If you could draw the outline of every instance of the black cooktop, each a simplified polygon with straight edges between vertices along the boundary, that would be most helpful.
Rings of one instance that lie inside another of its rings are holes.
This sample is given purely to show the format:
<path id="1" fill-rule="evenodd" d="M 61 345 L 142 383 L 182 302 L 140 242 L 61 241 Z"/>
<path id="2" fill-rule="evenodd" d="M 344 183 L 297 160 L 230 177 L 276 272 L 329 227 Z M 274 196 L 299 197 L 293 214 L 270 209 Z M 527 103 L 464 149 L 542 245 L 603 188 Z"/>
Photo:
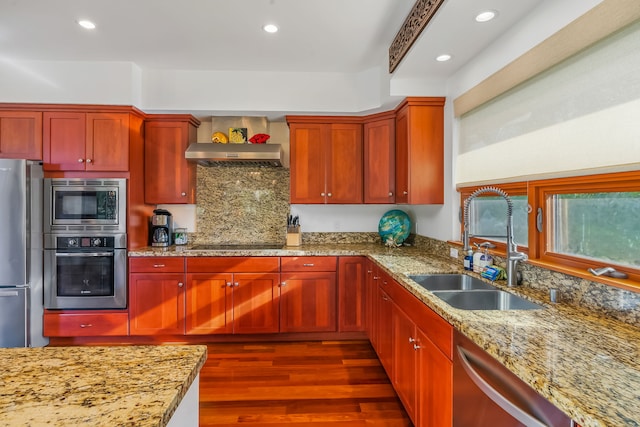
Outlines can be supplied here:
<path id="1" fill-rule="evenodd" d="M 189 250 L 255 250 L 278 249 L 282 249 L 284 245 L 282 244 L 278 244 L 272 243 L 274 244 L 206 244 L 194 245 L 189 248 Z"/>

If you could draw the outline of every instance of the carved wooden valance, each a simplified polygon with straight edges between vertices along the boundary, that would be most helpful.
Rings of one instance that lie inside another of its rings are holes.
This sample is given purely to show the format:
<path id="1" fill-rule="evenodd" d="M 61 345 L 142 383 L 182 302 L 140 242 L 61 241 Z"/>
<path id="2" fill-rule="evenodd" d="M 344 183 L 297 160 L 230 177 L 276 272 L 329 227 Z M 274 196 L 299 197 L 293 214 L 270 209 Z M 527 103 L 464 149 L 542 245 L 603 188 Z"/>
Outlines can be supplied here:
<path id="1" fill-rule="evenodd" d="M 404 22 L 390 46 L 389 51 L 389 72 L 392 73 L 400 63 L 408 51 L 432 18 L 444 0 L 417 0 Z"/>

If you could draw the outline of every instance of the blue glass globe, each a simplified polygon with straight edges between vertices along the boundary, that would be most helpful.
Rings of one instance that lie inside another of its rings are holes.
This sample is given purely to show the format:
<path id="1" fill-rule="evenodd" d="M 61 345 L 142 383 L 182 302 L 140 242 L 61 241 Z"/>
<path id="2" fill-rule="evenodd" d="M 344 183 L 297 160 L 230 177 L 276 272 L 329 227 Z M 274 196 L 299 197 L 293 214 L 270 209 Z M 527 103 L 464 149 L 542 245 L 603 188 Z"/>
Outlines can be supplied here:
<path id="1" fill-rule="evenodd" d="M 390 239 L 392 239 L 394 243 L 400 245 L 406 240 L 410 233 L 411 227 L 411 221 L 407 213 L 401 210 L 392 210 L 385 213 L 380 220 L 378 228 L 378 231 L 384 245 Z"/>

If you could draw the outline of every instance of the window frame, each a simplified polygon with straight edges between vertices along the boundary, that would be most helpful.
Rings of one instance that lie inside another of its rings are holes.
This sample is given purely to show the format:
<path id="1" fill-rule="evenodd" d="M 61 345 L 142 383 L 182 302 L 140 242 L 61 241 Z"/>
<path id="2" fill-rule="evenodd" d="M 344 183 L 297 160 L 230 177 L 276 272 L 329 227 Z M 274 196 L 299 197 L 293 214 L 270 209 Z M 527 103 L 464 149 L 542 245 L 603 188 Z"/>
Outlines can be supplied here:
<path id="1" fill-rule="evenodd" d="M 598 268 L 608 265 L 605 261 L 596 261 L 564 254 L 556 253 L 546 250 L 554 234 L 554 223 L 551 211 L 552 196 L 559 194 L 614 192 L 640 192 L 640 171 L 631 171 L 556 178 L 518 182 L 506 184 L 489 184 L 459 188 L 461 207 L 461 236 L 463 231 L 462 214 L 465 199 L 476 189 L 490 185 L 504 190 L 509 196 L 522 195 L 523 188 L 529 205 L 528 226 L 528 247 L 519 245 L 519 249 L 528 253 L 530 264 L 597 282 L 635 291 L 640 291 L 640 268 L 612 264 L 615 269 L 629 275 L 628 279 L 618 279 L 605 276 L 595 276 L 588 272 L 588 268 Z M 493 251 L 500 256 L 506 256 L 506 246 L 493 241 L 497 247 Z M 543 216 L 541 233 L 536 228 L 538 211 L 541 207 Z M 469 239 L 474 242 L 486 241 L 490 239 Z"/>

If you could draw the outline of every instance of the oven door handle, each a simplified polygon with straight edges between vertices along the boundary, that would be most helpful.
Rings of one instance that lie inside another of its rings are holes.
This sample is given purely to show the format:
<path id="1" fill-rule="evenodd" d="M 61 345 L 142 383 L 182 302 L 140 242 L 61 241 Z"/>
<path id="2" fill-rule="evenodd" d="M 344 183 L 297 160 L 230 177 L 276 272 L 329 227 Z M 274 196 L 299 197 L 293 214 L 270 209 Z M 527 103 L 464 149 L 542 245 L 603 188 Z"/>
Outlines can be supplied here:
<path id="1" fill-rule="evenodd" d="M 115 253 L 111 252 L 56 252 L 55 255 L 57 257 L 113 257 Z"/>

